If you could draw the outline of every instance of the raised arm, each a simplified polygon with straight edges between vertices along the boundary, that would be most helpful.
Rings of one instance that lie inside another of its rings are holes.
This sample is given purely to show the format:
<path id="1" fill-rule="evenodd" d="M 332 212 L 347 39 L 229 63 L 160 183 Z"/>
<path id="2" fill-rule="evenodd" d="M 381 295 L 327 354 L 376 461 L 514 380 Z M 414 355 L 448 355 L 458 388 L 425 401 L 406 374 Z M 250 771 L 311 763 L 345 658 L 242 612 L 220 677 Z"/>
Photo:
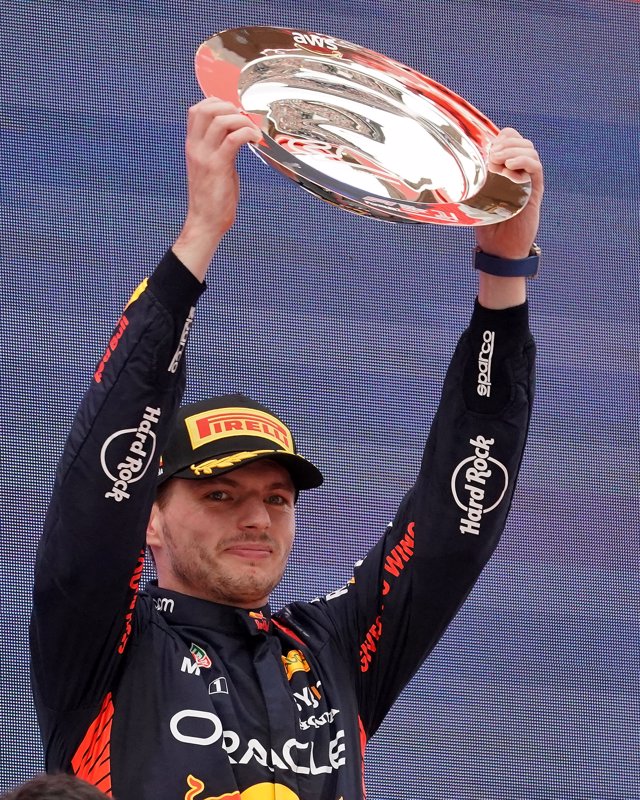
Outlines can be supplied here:
<path id="1" fill-rule="evenodd" d="M 34 692 L 46 743 L 55 730 L 56 715 L 78 709 L 88 712 L 105 694 L 127 644 L 144 556 L 146 528 L 155 494 L 159 459 L 181 399 L 184 386 L 184 350 L 205 275 L 219 241 L 233 223 L 238 197 L 235 157 L 240 145 L 259 136 L 256 127 L 230 105 L 207 99 L 190 110 L 186 144 L 189 198 L 188 214 L 182 232 L 149 279 L 135 293 L 106 343 L 91 383 L 74 420 L 59 466 L 36 562 L 31 641 Z"/>
<path id="2" fill-rule="evenodd" d="M 533 396 L 535 347 L 528 326 L 525 278 L 501 277 L 480 273 L 479 297 L 468 328 L 459 341 L 446 376 L 441 399 L 426 445 L 418 477 L 381 540 L 356 568 L 351 583 L 319 602 L 310 612 L 326 614 L 354 675 L 365 736 L 371 736 L 400 692 L 445 631 L 499 542 L 512 500 L 527 436 Z M 542 171 L 535 148 L 510 129 L 498 138 L 492 157 L 496 166 L 526 171 L 532 178 L 533 190 L 529 204 L 519 216 L 495 226 L 478 229 L 478 244 L 486 254 L 500 261 L 528 258 L 537 229 L 542 193 Z M 500 267 L 508 272 L 514 265 L 505 262 Z"/>
<path id="3" fill-rule="evenodd" d="M 213 98 L 208 98 L 191 107 L 189 111 L 185 151 L 188 179 L 188 211 L 183 228 L 172 249 L 175 254 L 199 280 L 203 281 L 214 254 L 222 238 L 234 222 L 239 195 L 239 182 L 235 164 L 236 154 L 243 144 L 260 141 L 262 133 L 246 116 L 229 103 Z"/>

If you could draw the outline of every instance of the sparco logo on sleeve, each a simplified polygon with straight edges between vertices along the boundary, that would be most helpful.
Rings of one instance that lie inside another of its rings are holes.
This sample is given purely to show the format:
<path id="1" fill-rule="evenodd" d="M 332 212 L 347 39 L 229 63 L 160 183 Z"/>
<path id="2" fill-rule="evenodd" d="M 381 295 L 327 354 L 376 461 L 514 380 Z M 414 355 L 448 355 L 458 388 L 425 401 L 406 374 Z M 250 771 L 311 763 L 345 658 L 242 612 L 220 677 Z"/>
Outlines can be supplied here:
<path id="1" fill-rule="evenodd" d="M 491 366 L 494 349 L 495 332 L 487 330 L 483 334 L 483 340 L 478 359 L 478 378 L 477 391 L 478 395 L 489 397 L 491 393 Z"/>
<path id="2" fill-rule="evenodd" d="M 474 449 L 474 454 L 460 462 L 454 471 L 451 480 L 452 494 L 457 505 L 465 512 L 466 516 L 460 518 L 460 533 L 479 535 L 482 517 L 493 510 L 501 503 L 509 484 L 508 471 L 502 463 L 490 455 L 491 448 L 494 444 L 494 438 L 488 439 L 481 435 L 468 441 Z"/>
<path id="3" fill-rule="evenodd" d="M 120 502 L 129 498 L 129 486 L 143 477 L 154 457 L 156 446 L 156 436 L 152 428 L 158 423 L 161 413 L 160 408 L 146 407 L 138 428 L 125 429 L 115 432 L 104 442 L 100 454 L 101 465 L 104 472 L 113 483 L 111 490 L 105 493 L 105 497 Z"/>

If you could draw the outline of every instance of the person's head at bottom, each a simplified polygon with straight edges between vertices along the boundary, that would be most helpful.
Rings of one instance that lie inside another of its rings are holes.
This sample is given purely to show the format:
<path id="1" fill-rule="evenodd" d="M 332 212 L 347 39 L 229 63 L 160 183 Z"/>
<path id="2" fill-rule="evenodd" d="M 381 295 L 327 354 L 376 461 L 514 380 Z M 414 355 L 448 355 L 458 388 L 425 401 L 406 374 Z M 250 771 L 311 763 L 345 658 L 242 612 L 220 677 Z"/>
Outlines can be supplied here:
<path id="1" fill-rule="evenodd" d="M 95 787 L 71 775 L 65 774 L 44 774 L 36 777 L 18 787 L 8 794 L 2 796 L 1 800 L 104 800 L 107 796 Z"/>
<path id="2" fill-rule="evenodd" d="M 264 406 L 243 395 L 227 395 L 181 407 L 173 433 L 162 456 L 158 490 L 147 530 L 147 541 L 154 558 L 160 587 L 216 602 L 246 608 L 256 608 L 267 603 L 270 593 L 282 578 L 293 542 L 295 527 L 295 503 L 299 491 L 316 487 L 322 483 L 322 475 L 314 465 L 297 453 L 292 435 L 287 426 Z"/>

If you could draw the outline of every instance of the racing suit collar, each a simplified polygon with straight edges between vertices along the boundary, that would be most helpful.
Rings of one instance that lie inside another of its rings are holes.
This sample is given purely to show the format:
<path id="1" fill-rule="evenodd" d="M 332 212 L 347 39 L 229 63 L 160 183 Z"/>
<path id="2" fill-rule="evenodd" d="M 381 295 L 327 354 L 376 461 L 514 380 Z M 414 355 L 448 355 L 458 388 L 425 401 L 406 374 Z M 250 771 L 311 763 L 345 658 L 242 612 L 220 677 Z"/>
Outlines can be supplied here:
<path id="1" fill-rule="evenodd" d="M 145 591 L 150 597 L 157 611 L 172 625 L 195 625 L 237 635 L 262 635 L 271 631 L 271 610 L 269 604 L 253 609 L 245 609 L 213 602 L 158 587 L 157 582 L 153 580 L 146 584 Z"/>

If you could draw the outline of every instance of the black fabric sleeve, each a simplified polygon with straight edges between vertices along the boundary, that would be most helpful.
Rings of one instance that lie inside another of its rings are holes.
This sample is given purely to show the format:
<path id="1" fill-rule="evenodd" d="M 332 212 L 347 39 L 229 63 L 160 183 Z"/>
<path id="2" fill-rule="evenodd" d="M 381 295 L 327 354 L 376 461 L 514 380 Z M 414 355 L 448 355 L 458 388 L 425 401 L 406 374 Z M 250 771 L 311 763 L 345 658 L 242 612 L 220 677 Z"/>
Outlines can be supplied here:
<path id="1" fill-rule="evenodd" d="M 417 481 L 402 502 L 392 524 L 366 558 L 356 567 L 350 584 L 316 602 L 328 617 L 354 678 L 362 722 L 368 738 L 375 732 L 394 700 L 433 648 L 464 601 L 498 543 L 510 507 L 528 431 L 534 387 L 535 346 L 528 327 L 527 304 L 503 311 L 491 311 L 476 305 L 469 327 L 460 339 L 446 376 L 439 406 L 428 437 Z"/>
<path id="2" fill-rule="evenodd" d="M 197 299 L 205 287 L 168 251 L 150 278 L 134 294 L 105 345 L 92 380 L 75 417 L 59 464 L 35 565 L 33 609 L 30 631 L 33 690 L 45 741 L 50 734 L 55 712 L 88 708 L 100 702 L 109 687 L 130 635 L 137 588 L 144 558 L 146 528 L 155 493 L 159 459 L 181 399 L 184 385 L 183 354 Z"/>

